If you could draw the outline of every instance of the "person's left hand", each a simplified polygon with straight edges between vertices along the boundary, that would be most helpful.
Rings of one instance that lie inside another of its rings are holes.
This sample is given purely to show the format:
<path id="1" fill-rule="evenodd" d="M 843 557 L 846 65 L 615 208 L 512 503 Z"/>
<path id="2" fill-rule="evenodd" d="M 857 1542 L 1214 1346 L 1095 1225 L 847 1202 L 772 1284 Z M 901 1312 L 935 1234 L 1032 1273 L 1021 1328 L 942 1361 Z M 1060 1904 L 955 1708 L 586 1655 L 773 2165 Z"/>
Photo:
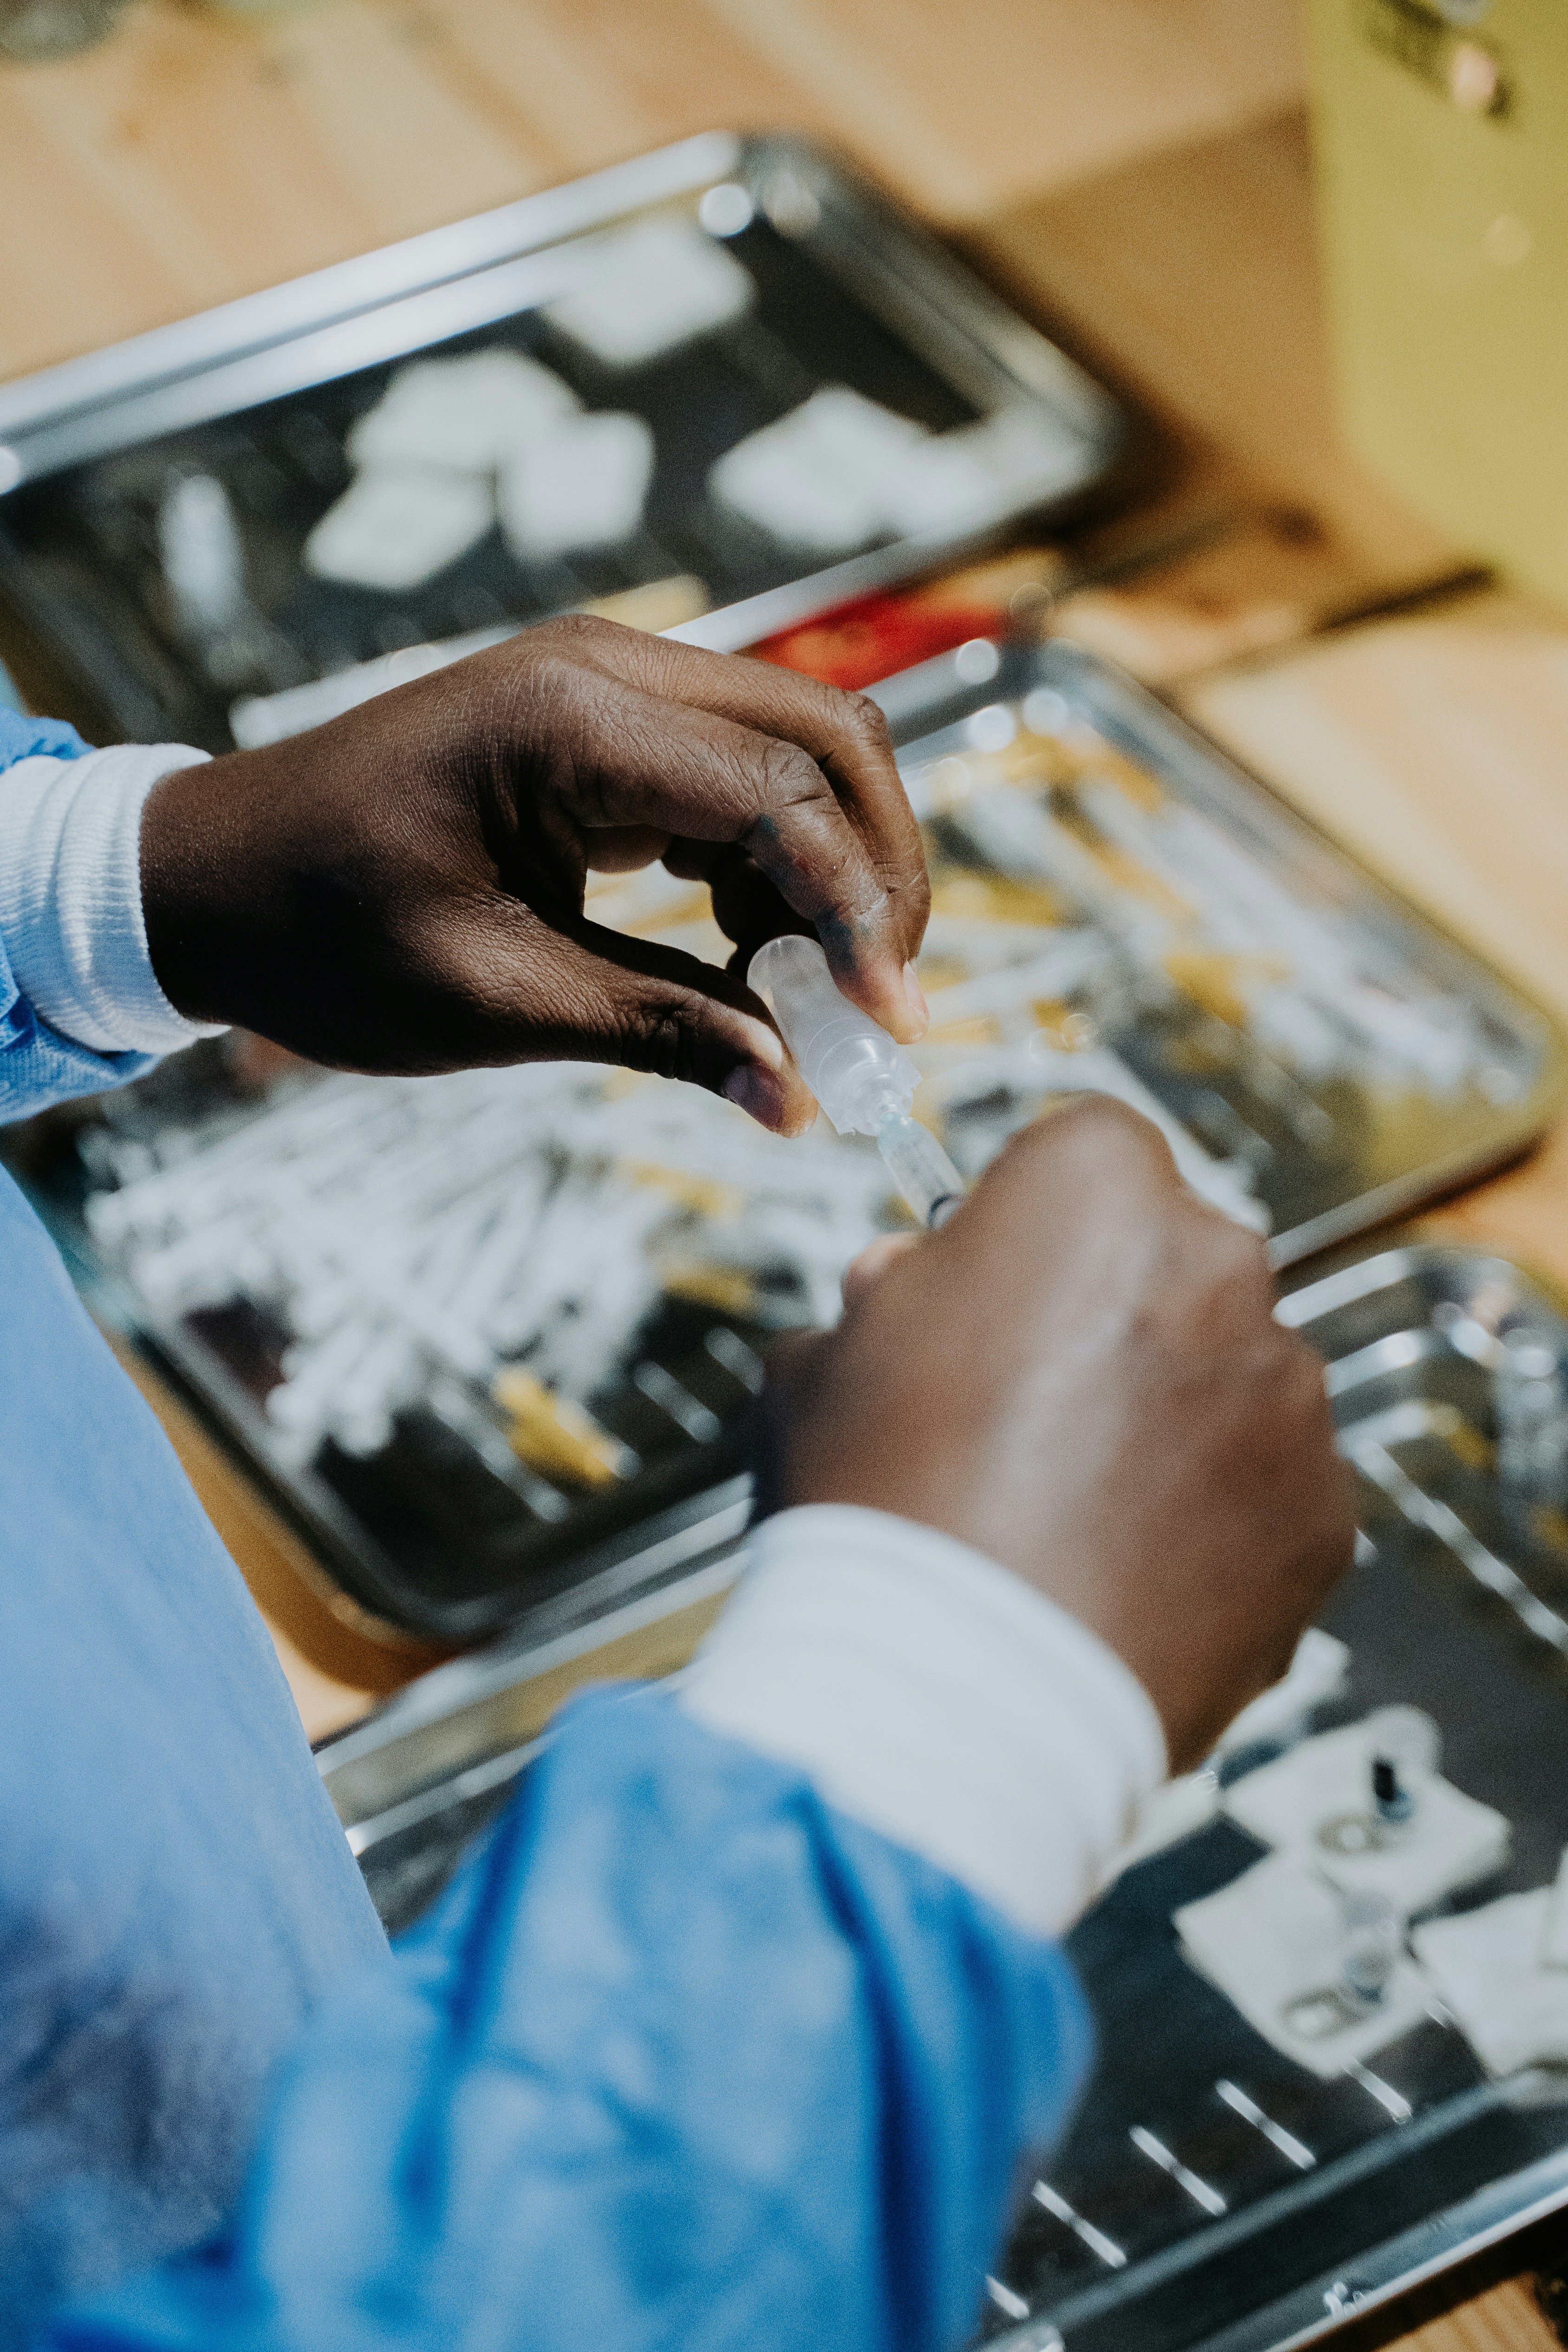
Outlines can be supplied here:
<path id="1" fill-rule="evenodd" d="M 331 1066 L 414 1073 L 550 1057 L 622 1063 L 722 1090 L 768 1126 L 795 1132 L 816 1113 L 765 1009 L 741 977 L 754 948 L 782 929 L 816 928 L 840 987 L 903 1042 L 921 1034 L 927 1016 L 912 968 L 930 906 L 923 855 L 880 713 L 872 703 L 779 668 L 575 616 L 529 630 L 503 645 L 384 695 L 308 735 L 177 772 L 155 786 L 143 813 L 141 875 L 153 971 L 175 1008 L 194 1019 L 238 1024 Z M 675 875 L 710 882 L 718 920 L 739 948 L 728 971 L 593 923 L 583 911 L 585 876 L 662 861 Z"/>

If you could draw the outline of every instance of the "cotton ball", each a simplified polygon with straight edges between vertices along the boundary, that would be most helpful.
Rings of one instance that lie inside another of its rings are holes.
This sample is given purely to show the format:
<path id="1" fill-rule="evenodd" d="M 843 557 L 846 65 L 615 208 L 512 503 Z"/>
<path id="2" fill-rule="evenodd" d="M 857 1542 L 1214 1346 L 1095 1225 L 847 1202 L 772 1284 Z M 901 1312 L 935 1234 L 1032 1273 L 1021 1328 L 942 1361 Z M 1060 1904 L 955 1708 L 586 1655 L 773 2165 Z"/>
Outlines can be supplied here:
<path id="1" fill-rule="evenodd" d="M 491 349 L 456 360 L 417 362 L 398 371 L 377 405 L 358 422 L 348 437 L 348 453 L 356 467 L 369 470 L 392 467 L 435 466 L 478 473 L 494 472 L 531 441 L 547 434 L 580 405 L 569 385 L 552 371 L 515 352 Z"/>
<path id="2" fill-rule="evenodd" d="M 604 239 L 588 256 L 593 272 L 580 288 L 547 306 L 542 315 L 557 331 L 584 347 L 607 366 L 627 367 L 644 363 L 742 315 L 755 299 L 752 276 L 729 252 L 689 222 L 666 218 L 644 223 Z"/>
<path id="3" fill-rule="evenodd" d="M 573 418 L 519 453 L 500 476 L 497 497 L 502 530 L 514 551 L 522 560 L 559 554 L 572 549 L 613 545 L 625 541 L 638 528 L 654 464 L 654 437 L 643 419 L 629 414 L 596 414 Z"/>
<path id="4" fill-rule="evenodd" d="M 710 469 L 708 487 L 715 500 L 782 541 L 826 552 L 856 547 L 887 530 L 886 487 L 928 439 L 923 427 L 840 385 L 818 390 L 801 406 L 731 447 Z"/>
<path id="5" fill-rule="evenodd" d="M 421 584 L 483 538 L 494 520 L 494 497 L 488 478 L 426 466 L 389 467 L 363 473 L 317 524 L 304 545 L 304 568 L 318 576 L 384 591 L 406 590 Z"/>

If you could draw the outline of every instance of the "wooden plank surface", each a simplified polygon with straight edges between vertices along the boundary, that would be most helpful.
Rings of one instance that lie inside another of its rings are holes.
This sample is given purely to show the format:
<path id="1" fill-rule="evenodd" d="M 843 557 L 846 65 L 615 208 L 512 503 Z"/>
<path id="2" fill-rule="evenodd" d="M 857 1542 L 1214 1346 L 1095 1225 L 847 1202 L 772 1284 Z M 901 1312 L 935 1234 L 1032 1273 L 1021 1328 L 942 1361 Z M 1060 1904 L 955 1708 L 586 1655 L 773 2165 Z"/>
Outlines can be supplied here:
<path id="1" fill-rule="evenodd" d="M 1304 65 L 1295 0 L 977 0 L 957 12 L 943 0 L 355 0 L 251 12 L 136 0 L 107 43 L 71 60 L 0 68 L 0 374 L 13 374 L 711 127 L 805 129 L 833 139 L 928 210 L 973 219 L 1149 150 L 1230 130 L 1301 99 Z"/>
<path id="2" fill-rule="evenodd" d="M 1134 583 L 1071 599 L 1055 623 L 1150 677 L 1371 862 L 1568 1013 L 1568 634 L 1562 619 L 1498 593 L 1348 629 L 1325 625 L 1464 561 L 1356 468 L 1333 429 L 1311 216 L 1297 0 L 354 0 L 255 13 L 139 0 L 101 48 L 59 64 L 0 68 L 0 373 L 12 375 L 706 127 L 796 127 L 832 138 L 918 206 L 959 230 L 976 261 L 1146 404 L 1167 436 L 1168 478 L 1187 499 L 1241 517 L 1210 549 Z M 200 1491 L 258 1594 L 313 1734 L 349 1719 L 422 1663 L 421 1654 L 368 1641 L 327 1605 L 298 1544 L 209 1436 L 142 1370 Z M 1531 1256 L 1568 1282 L 1568 1136 L 1442 1213 L 1447 1229 Z M 1416 2333 L 1419 2352 L 1546 2352 L 1554 2340 L 1521 2285 L 1510 2283 Z"/>
<path id="3" fill-rule="evenodd" d="M 1399 2340 L 1401 2352 L 1563 2352 L 1559 2339 L 1542 2315 L 1526 2280 L 1508 2280 L 1415 2328 Z"/>

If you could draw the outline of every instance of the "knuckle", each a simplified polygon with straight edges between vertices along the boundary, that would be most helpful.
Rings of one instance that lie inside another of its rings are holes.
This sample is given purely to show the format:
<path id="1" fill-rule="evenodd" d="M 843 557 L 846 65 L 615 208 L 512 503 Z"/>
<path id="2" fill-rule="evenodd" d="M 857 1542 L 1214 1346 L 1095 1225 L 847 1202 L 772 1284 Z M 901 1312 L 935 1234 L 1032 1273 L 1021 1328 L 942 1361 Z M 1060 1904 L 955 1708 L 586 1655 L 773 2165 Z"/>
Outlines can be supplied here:
<path id="1" fill-rule="evenodd" d="M 761 787 L 764 805 L 771 809 L 830 797 L 827 782 L 815 761 L 799 746 L 782 738 L 771 737 L 765 740 L 759 761 Z"/>
<path id="2" fill-rule="evenodd" d="M 836 690 L 836 716 L 841 727 L 861 745 L 889 759 L 893 757 L 893 745 L 886 716 L 879 705 L 866 694 Z"/>
<path id="3" fill-rule="evenodd" d="M 1069 1097 L 1011 1136 L 986 1172 L 987 1186 L 1005 1187 L 1013 1182 L 1047 1186 L 1081 1209 L 1092 1225 L 1098 1222 L 1147 1224 L 1159 1209 L 1162 1185 L 1172 1200 L 1179 1198 L 1173 1167 L 1163 1139 L 1152 1124 L 1112 1097 L 1085 1094 Z"/>
<path id="4" fill-rule="evenodd" d="M 583 662 L 570 645 L 552 643 L 536 649 L 528 666 L 526 677 L 519 676 L 516 683 L 524 698 L 536 698 L 547 709 L 558 709 L 562 702 L 575 698 L 582 686 Z"/>
<path id="5" fill-rule="evenodd" d="M 576 656 L 613 642 L 617 634 L 616 625 L 595 614 L 575 613 L 558 616 L 539 633 Z"/>
<path id="6" fill-rule="evenodd" d="M 679 1076 L 689 1057 L 685 1029 L 677 1011 L 667 1003 L 634 1003 L 623 1010 L 618 1025 L 620 1057 L 627 1067 L 668 1078 Z"/>
<path id="7" fill-rule="evenodd" d="M 717 1084 L 718 1074 L 733 1057 L 723 1043 L 723 1013 L 715 1027 L 715 1005 L 698 992 L 671 993 L 667 987 L 658 994 L 634 994 L 614 1009 L 615 1056 L 626 1067 L 668 1078 L 704 1085 Z"/>
<path id="8" fill-rule="evenodd" d="M 508 684 L 514 704 L 522 710 L 537 699 L 552 697 L 579 678 L 584 668 L 597 668 L 590 635 L 578 625 L 593 617 L 573 614 L 519 632 L 518 635 L 475 657 Z M 448 673 L 437 671 L 437 678 Z"/>
<path id="9" fill-rule="evenodd" d="M 1176 1190 L 1174 1164 L 1166 1142 L 1152 1121 L 1111 1096 L 1086 1094 L 1065 1105 L 1055 1118 L 1064 1144 L 1099 1167 L 1112 1166 L 1127 1175 L 1147 1180 L 1157 1176 L 1166 1180 L 1174 1200 L 1184 1198 Z"/>

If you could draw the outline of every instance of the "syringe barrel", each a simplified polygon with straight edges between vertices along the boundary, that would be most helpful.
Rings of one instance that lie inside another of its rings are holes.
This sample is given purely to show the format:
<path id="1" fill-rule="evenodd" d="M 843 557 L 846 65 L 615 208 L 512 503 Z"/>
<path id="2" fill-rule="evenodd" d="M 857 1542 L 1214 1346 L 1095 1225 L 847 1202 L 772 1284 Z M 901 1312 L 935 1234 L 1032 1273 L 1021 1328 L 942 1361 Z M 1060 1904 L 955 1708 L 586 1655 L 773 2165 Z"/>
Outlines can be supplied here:
<path id="1" fill-rule="evenodd" d="M 879 1130 L 879 1147 L 884 1162 L 907 1203 L 922 1225 L 940 1225 L 963 1198 L 966 1188 L 963 1178 L 936 1138 L 910 1117 L 889 1116 Z"/>
<path id="2" fill-rule="evenodd" d="M 838 1132 L 876 1133 L 887 1115 L 908 1116 L 920 1073 L 884 1029 L 838 992 L 819 943 L 804 936 L 787 935 L 768 941 L 751 961 L 748 983 L 767 1003 L 805 1082 Z"/>

